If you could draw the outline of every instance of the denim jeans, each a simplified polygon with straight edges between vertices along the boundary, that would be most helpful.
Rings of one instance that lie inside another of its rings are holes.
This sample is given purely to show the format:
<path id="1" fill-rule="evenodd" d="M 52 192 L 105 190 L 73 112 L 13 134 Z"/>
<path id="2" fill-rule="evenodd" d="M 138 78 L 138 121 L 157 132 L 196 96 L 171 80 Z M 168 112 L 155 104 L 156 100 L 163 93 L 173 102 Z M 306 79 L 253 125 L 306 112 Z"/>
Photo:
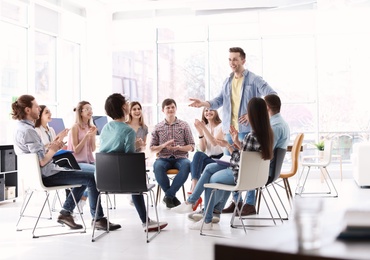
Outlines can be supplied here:
<path id="1" fill-rule="evenodd" d="M 204 185 L 205 183 L 209 183 L 211 178 L 213 174 L 221 170 L 223 170 L 227 168 L 228 167 L 215 163 L 209 163 L 205 168 L 192 193 L 187 200 L 190 204 L 195 204 L 196 202 L 200 197 L 204 190 Z"/>
<path id="2" fill-rule="evenodd" d="M 92 217 L 94 218 L 97 204 L 97 200 L 99 192 L 97 191 L 95 179 L 95 166 L 90 164 L 80 163 L 81 171 L 62 171 L 48 177 L 43 178 L 44 185 L 48 187 L 52 186 L 65 185 L 73 185 L 77 184 L 82 186 L 71 189 L 75 197 L 78 203 L 87 187 L 90 206 L 90 212 Z M 71 194 L 69 194 L 65 201 L 63 205 L 63 209 L 71 213 L 74 211 L 75 205 Z M 104 214 L 101 205 L 99 205 L 97 219 L 103 218 Z"/>
<path id="3" fill-rule="evenodd" d="M 190 167 L 191 176 L 192 177 L 190 178 L 199 180 L 200 177 L 204 169 L 208 164 L 216 162 L 206 154 L 204 152 L 198 151 L 194 154 Z"/>
<path id="4" fill-rule="evenodd" d="M 170 198 L 174 198 L 177 192 L 187 180 L 190 170 L 190 160 L 186 158 L 158 158 L 153 165 L 153 169 L 156 179 L 158 183 L 165 193 L 165 197 L 166 196 Z M 166 172 L 170 169 L 178 169 L 179 173 L 175 177 L 170 186 L 170 181 Z"/>
<path id="5" fill-rule="evenodd" d="M 221 212 L 225 205 L 230 194 L 230 192 L 226 191 L 216 191 L 210 202 L 210 204 L 209 201 L 212 190 L 213 189 L 206 188 L 205 191 L 205 212 L 207 211 L 208 203 L 210 208 L 205 217 L 205 222 L 209 224 L 212 220 L 214 210 L 217 211 Z M 220 183 L 230 185 L 236 185 L 234 179 L 233 173 L 231 169 L 227 168 L 222 170 L 218 171 L 211 176 L 209 183 Z"/>
<path id="6" fill-rule="evenodd" d="M 144 198 L 144 196 L 142 195 L 132 195 L 132 200 L 137 212 L 138 212 L 140 218 L 142 222 L 142 223 L 146 223 L 146 218 L 147 214 L 146 209 Z"/>

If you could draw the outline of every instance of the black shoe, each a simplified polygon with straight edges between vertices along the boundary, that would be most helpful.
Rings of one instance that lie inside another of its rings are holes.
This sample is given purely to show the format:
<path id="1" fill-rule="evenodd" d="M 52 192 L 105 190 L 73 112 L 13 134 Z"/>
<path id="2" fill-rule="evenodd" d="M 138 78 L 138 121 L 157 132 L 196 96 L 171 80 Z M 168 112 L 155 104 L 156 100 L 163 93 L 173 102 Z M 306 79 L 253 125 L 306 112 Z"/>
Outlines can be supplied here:
<path id="1" fill-rule="evenodd" d="M 182 203 L 176 198 L 178 197 L 174 197 L 173 200 L 173 204 L 176 206 L 178 206 Z"/>
<path id="2" fill-rule="evenodd" d="M 61 224 L 65 224 L 66 225 L 72 229 L 82 229 L 83 227 L 82 225 L 78 224 L 76 224 L 72 215 L 64 215 L 60 214 L 58 217 L 58 218 L 57 222 Z"/>
<path id="3" fill-rule="evenodd" d="M 167 208 L 171 208 L 175 207 L 174 201 L 173 198 L 170 198 L 166 196 L 163 198 L 163 201 L 166 205 Z"/>
<path id="4" fill-rule="evenodd" d="M 106 218 L 105 217 L 96 221 L 95 228 L 98 230 L 108 230 L 108 222 Z M 109 222 L 109 231 L 113 231 L 121 228 L 121 225 L 117 224 L 112 224 L 114 223 Z M 93 224 L 93 219 L 92 221 L 92 226 Z"/>

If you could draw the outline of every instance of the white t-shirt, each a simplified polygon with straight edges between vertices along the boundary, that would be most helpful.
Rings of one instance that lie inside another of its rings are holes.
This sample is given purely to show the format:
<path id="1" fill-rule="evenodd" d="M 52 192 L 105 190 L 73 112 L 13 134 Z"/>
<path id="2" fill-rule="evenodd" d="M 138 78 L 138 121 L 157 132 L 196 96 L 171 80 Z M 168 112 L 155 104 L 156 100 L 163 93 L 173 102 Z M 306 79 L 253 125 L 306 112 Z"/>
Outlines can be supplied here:
<path id="1" fill-rule="evenodd" d="M 223 153 L 223 151 L 222 147 L 218 145 L 214 146 L 211 143 L 207 138 L 205 134 L 204 138 L 206 138 L 206 149 L 205 153 L 209 156 L 214 155 L 218 155 L 222 153 Z M 222 131 L 222 125 L 220 122 L 213 130 L 213 137 L 217 137 L 220 131 Z M 206 127 L 211 134 L 211 131 L 210 124 L 207 124 Z"/>
<path id="2" fill-rule="evenodd" d="M 54 129 L 51 127 L 49 127 L 49 131 L 42 126 L 38 127 L 35 128 L 35 129 L 38 134 L 41 138 L 42 142 L 44 145 L 44 146 L 48 144 L 56 138 L 56 134 Z"/>

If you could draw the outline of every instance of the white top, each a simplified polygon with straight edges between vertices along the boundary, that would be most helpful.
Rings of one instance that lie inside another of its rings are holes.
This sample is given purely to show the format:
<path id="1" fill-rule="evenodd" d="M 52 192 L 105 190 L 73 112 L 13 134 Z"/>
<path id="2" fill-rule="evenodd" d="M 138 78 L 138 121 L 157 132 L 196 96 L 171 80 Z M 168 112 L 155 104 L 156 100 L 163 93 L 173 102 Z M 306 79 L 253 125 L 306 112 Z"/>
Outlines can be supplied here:
<path id="1" fill-rule="evenodd" d="M 43 144 L 46 145 L 48 144 L 56 138 L 56 134 L 54 129 L 51 127 L 49 127 L 49 131 L 46 129 L 41 125 L 40 127 L 36 127 L 35 129 L 38 134 L 41 138 Z"/>
<path id="2" fill-rule="evenodd" d="M 205 134 L 204 137 L 205 139 L 206 137 L 206 149 L 205 153 L 209 156 L 214 155 L 218 155 L 222 153 L 223 153 L 223 151 L 222 147 L 218 145 L 214 146 L 211 143 L 207 138 Z M 222 125 L 220 122 L 213 130 L 213 137 L 217 137 L 220 131 L 222 131 Z M 207 124 L 206 127 L 211 134 L 212 134 L 210 124 Z"/>

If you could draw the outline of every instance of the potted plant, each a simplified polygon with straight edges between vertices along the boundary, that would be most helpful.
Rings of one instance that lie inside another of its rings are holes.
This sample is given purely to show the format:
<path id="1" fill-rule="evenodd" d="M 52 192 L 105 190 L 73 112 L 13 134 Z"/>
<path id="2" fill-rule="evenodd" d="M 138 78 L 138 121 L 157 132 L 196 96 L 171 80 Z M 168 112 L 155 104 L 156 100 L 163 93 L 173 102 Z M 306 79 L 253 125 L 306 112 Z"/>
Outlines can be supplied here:
<path id="1" fill-rule="evenodd" d="M 323 140 L 319 142 L 314 144 L 316 148 L 320 151 L 324 151 L 325 145 L 324 140 Z"/>
<path id="2" fill-rule="evenodd" d="M 319 153 L 319 158 L 322 159 L 323 159 L 324 155 L 324 151 L 325 145 L 324 140 L 319 141 L 318 143 L 314 143 L 314 146 L 318 149 Z"/>

